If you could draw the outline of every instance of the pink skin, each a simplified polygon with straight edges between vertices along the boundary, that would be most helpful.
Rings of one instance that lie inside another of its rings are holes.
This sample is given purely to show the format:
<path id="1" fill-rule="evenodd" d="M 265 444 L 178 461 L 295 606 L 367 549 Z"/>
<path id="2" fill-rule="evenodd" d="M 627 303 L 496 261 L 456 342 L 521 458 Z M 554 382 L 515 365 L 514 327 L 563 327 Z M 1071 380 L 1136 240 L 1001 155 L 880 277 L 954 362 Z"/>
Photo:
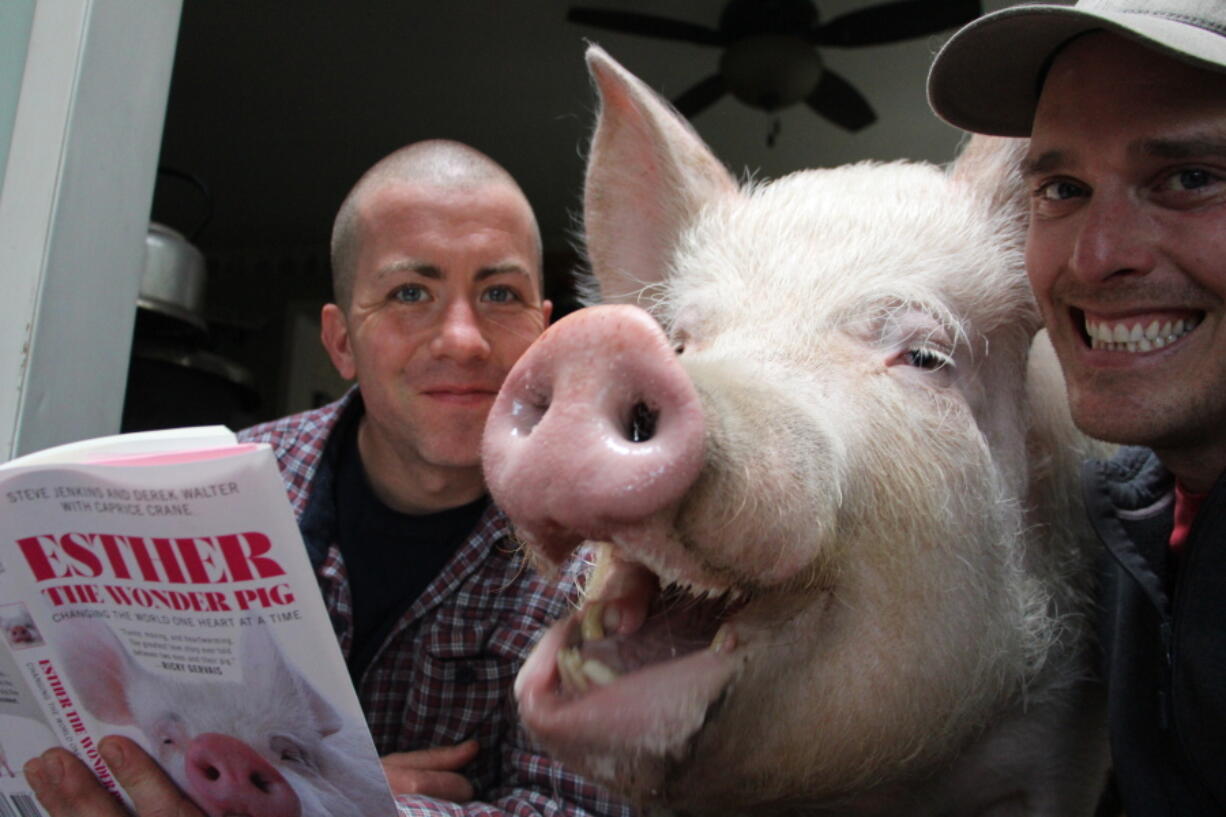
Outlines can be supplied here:
<path id="1" fill-rule="evenodd" d="M 204 733 L 193 739 L 186 753 L 185 768 L 189 793 L 210 817 L 230 817 L 234 815 L 247 815 L 251 817 L 297 817 L 302 810 L 297 796 L 282 775 L 270 764 L 244 743 L 232 737 L 215 733 Z"/>
<path id="2" fill-rule="evenodd" d="M 575 313 L 548 330 L 524 356 L 508 378 L 487 423 L 483 461 L 487 482 L 498 503 L 541 545 L 552 560 L 560 563 L 581 539 L 609 539 L 635 528 L 636 533 L 657 536 L 672 523 L 672 514 L 698 476 L 703 464 L 705 428 L 700 400 L 658 325 L 643 310 L 625 306 L 602 306 Z M 637 405 L 644 405 L 657 415 L 648 440 L 633 442 L 630 428 Z"/>
<path id="3" fill-rule="evenodd" d="M 391 506 L 408 513 L 425 513 L 466 503 L 484 492 L 478 453 L 485 419 L 506 373 L 548 322 L 551 305 L 540 298 L 536 231 L 531 208 L 518 190 L 500 183 L 471 189 L 423 186 L 403 182 L 387 184 L 367 195 L 361 213 L 362 245 L 356 261 L 350 305 L 326 304 L 321 314 L 321 339 L 341 377 L 358 380 L 366 408 L 358 433 L 362 460 L 378 495 Z"/>
<path id="4" fill-rule="evenodd" d="M 485 473 L 494 498 L 517 522 L 517 530 L 548 560 L 561 563 L 582 539 L 612 541 L 625 556 L 610 559 L 587 589 L 589 603 L 601 602 L 606 635 L 623 636 L 639 631 L 659 590 L 656 573 L 708 587 L 718 587 L 719 579 L 682 551 L 668 545 L 678 507 L 698 477 L 704 463 L 705 427 L 700 399 L 659 326 L 641 308 L 603 305 L 570 315 L 548 330 L 511 371 L 491 415 L 484 442 Z M 615 683 L 591 690 L 579 702 L 562 685 L 556 664 L 559 651 L 575 642 L 581 614 L 551 627 L 527 661 L 516 682 L 518 705 L 525 724 L 550 747 L 574 755 L 620 743 L 630 745 L 659 736 L 682 742 L 701 727 L 705 714 L 735 673 L 740 661 L 727 653 L 703 649 L 626 674 Z M 634 443 L 630 427 L 635 405 L 644 403 L 657 415 L 646 440 Z M 613 724 L 592 714 L 610 711 L 627 713 Z"/>

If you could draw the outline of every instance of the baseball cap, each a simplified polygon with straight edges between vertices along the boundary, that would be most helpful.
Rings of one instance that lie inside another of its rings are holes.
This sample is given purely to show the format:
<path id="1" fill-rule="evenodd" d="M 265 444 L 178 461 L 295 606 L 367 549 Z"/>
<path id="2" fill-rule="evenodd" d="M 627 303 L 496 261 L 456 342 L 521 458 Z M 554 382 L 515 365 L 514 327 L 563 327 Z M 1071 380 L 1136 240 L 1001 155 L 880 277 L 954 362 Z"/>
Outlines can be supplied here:
<path id="1" fill-rule="evenodd" d="M 1036 4 L 1013 6 L 982 17 L 961 28 L 937 54 L 928 77 L 928 98 L 933 111 L 951 124 L 970 131 L 1005 136 L 1029 136 L 1043 77 L 1053 56 L 1069 39 L 1093 30 L 1111 31 L 1176 58 L 1211 70 L 1226 71 L 1226 0 L 1081 0 L 1074 5 Z"/>

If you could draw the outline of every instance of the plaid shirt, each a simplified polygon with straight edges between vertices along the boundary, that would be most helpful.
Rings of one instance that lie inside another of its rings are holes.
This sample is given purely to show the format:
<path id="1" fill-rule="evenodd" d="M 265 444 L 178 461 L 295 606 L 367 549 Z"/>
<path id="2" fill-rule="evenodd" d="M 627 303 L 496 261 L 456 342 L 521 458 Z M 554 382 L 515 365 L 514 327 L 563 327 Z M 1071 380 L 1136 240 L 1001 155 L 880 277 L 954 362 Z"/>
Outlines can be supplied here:
<path id="1" fill-rule="evenodd" d="M 628 817 L 634 813 L 603 790 L 568 771 L 539 751 L 518 722 L 511 693 L 514 677 L 543 628 L 569 610 L 571 582 L 548 583 L 526 566 L 510 536 L 510 523 L 492 504 L 454 555 L 392 629 L 360 679 L 358 694 L 380 754 L 415 750 L 477 738 L 481 748 L 477 759 L 464 770 L 481 801 L 460 805 L 422 796 L 398 796 L 401 815 L 604 815 Z M 348 657 L 353 634 L 350 588 L 335 537 L 334 448 L 327 443 L 338 422 L 356 422 L 363 409 L 357 389 L 328 406 L 241 431 L 239 439 L 272 444 L 342 651 Z"/>

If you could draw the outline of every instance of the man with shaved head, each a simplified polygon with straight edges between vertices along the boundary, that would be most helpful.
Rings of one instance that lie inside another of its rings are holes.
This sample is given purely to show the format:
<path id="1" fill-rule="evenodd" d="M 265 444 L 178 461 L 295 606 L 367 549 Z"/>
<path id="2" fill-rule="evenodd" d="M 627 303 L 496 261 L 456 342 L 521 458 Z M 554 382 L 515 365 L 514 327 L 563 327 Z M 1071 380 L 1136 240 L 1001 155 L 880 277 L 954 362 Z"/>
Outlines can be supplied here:
<path id="1" fill-rule="evenodd" d="M 384 158 L 362 176 L 339 208 L 332 235 L 333 302 L 323 306 L 322 341 L 340 374 L 358 385 L 336 403 L 246 430 L 240 438 L 272 444 L 339 640 L 402 814 L 630 814 L 624 806 L 538 752 L 517 722 L 511 685 L 539 630 L 566 611 L 568 585 L 547 583 L 527 567 L 510 535 L 509 523 L 486 495 L 478 454 L 486 416 L 508 370 L 548 323 L 552 305 L 542 297 L 541 242 L 533 210 L 514 179 L 488 156 L 457 142 L 432 140 L 409 145 Z M 27 777 L 52 816 L 123 814 L 82 765 L 58 749 L 27 766 Z M 107 737 L 102 751 L 124 756 L 111 768 L 142 814 L 197 815 L 133 743 Z"/>

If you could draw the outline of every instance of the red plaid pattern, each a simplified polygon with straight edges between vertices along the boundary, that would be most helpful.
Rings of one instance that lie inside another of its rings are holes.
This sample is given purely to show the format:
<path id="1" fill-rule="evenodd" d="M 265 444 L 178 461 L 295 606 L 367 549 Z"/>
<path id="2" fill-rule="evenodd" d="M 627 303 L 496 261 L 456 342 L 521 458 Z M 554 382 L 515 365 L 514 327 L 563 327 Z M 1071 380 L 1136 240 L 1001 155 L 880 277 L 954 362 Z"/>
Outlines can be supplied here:
<path id="1" fill-rule="evenodd" d="M 526 565 L 510 536 L 510 524 L 499 510 L 490 505 L 466 541 L 388 635 L 362 678 L 357 691 L 380 754 L 420 749 L 477 738 L 482 750 L 465 772 L 481 801 L 460 805 L 420 796 L 400 796 L 400 814 L 422 817 L 429 815 L 603 815 L 629 817 L 634 812 L 602 789 L 569 772 L 539 751 L 518 723 L 511 691 L 514 677 L 544 627 L 570 609 L 573 572 L 558 582 L 548 583 Z M 321 457 L 332 427 L 357 395 L 356 389 L 334 404 L 241 431 L 242 440 L 268 442 L 273 446 L 297 518 L 321 499 L 311 500 L 311 490 L 322 475 L 330 483 L 329 465 Z M 304 529 L 323 595 L 343 652 L 347 655 L 352 641 L 352 608 L 344 565 L 334 541 L 316 541 L 320 528 Z"/>

